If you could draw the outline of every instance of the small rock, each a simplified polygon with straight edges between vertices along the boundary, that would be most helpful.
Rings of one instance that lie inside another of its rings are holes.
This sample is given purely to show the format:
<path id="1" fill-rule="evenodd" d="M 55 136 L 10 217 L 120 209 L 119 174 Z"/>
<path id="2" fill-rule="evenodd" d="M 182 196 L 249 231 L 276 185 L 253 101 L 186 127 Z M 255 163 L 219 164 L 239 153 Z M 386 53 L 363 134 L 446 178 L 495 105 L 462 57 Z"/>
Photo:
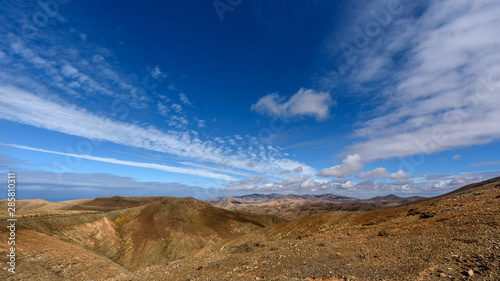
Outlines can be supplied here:
<path id="1" fill-rule="evenodd" d="M 446 277 L 446 274 L 442 273 L 441 274 L 440 272 L 439 277 L 443 278 Z"/>
<path id="2" fill-rule="evenodd" d="M 472 269 L 467 272 L 467 273 L 469 276 L 473 276 L 474 275 L 474 271 Z"/>

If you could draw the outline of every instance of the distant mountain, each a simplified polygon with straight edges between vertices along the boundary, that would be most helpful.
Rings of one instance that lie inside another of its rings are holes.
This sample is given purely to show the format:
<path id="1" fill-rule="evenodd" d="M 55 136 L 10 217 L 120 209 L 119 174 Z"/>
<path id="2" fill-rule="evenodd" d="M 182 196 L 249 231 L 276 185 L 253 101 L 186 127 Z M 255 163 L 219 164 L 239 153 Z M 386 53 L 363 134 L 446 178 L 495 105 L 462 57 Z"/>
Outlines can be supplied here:
<path id="1" fill-rule="evenodd" d="M 403 198 L 395 195 L 379 196 L 368 199 L 359 199 L 331 194 L 315 195 L 298 195 L 292 194 L 288 195 L 276 194 L 251 194 L 240 196 L 214 198 L 202 200 L 218 207 L 230 210 L 238 210 L 261 214 L 274 214 L 289 219 L 293 219 L 326 212 L 343 210 L 348 211 L 367 211 L 371 210 L 389 208 L 410 202 L 425 199 L 425 197 L 420 197 L 416 196 L 407 198 Z"/>
<path id="2" fill-rule="evenodd" d="M 330 212 L 302 218 L 278 225 L 267 227 L 225 242 L 207 247 L 182 260 L 177 260 L 169 264 L 145 269 L 107 279 L 105 281 L 160 280 L 320 280 L 327 281 L 360 280 L 500 280 L 500 178 L 466 186 L 448 194 L 388 209 L 365 212 Z M 395 200 L 397 196 L 389 195 L 368 200 Z"/>

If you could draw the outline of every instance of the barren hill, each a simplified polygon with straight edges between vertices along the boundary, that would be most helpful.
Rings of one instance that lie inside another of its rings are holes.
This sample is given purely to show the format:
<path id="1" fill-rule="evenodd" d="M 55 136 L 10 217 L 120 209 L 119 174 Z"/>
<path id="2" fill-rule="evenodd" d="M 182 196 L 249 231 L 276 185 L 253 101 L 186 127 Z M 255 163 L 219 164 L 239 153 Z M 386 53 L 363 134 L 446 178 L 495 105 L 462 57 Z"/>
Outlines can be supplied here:
<path id="1" fill-rule="evenodd" d="M 395 208 L 353 212 L 341 211 L 321 213 L 287 222 L 280 217 L 222 209 L 191 198 L 148 197 L 142 198 L 110 197 L 53 203 L 41 200 L 18 201 L 27 213 L 45 212 L 43 216 L 17 222 L 18 275 L 11 275 L 5 270 L 0 273 L 1 280 L 92 280 L 104 278 L 113 280 L 309 280 L 500 280 L 500 177 L 484 182 L 466 186 L 453 192 L 433 198 L 422 199 L 416 198 L 405 199 L 392 195 L 367 199 L 388 206 L 396 201 L 401 204 Z M 309 200 L 311 204 L 325 204 L 320 200 L 354 200 L 329 194 L 321 196 L 304 195 L 282 196 L 253 195 L 238 199 L 242 206 L 244 201 L 265 207 L 264 201 L 286 204 Z M 0 262 L 6 263 L 7 243 L 0 243 Z M 6 238 L 7 230 L 2 226 L 0 232 Z M 52 213 L 64 215 L 52 217 Z"/>
<path id="2" fill-rule="evenodd" d="M 312 216 L 255 231 L 239 238 L 206 247 L 200 251 L 166 265 L 151 267 L 108 280 L 297 280 L 500 280 L 500 179 L 465 187 L 456 192 L 419 202 L 390 209 L 365 212 L 331 212 Z"/>
<path id="3" fill-rule="evenodd" d="M 221 209 L 191 198 L 172 198 L 168 197 L 136 198 L 112 197 L 81 201 L 71 206 L 71 216 L 37 218 L 17 222 L 18 252 L 23 253 L 20 262 L 23 266 L 19 268 L 27 273 L 19 276 L 31 276 L 35 280 L 44 280 L 73 279 L 86 280 L 136 269 L 141 267 L 167 263 L 207 246 L 240 236 L 272 224 L 286 222 L 283 219 L 271 216 L 248 214 Z M 110 270 L 83 273 L 91 270 L 76 264 L 85 262 L 74 260 L 75 256 L 89 257 L 90 260 L 103 260 L 102 265 Z M 97 213 L 85 213 L 75 216 L 75 209 L 96 210 L 116 210 Z M 3 243 L 0 247 L 0 253 L 7 253 L 7 243 Z M 0 231 L 4 237 L 7 233 L 7 229 L 2 227 Z M 6 262 L 6 256 L 2 254 L 1 262 Z M 51 244 L 55 246 L 54 250 L 48 250 Z M 12 279 L 16 280 L 31 280 L 29 279 Z M 20 206 L 27 205 L 20 202 Z M 42 240 L 47 242 L 37 243 Z"/>
<path id="4" fill-rule="evenodd" d="M 316 214 L 334 211 L 367 211 L 395 207 L 406 203 L 424 199 L 426 198 L 416 196 L 407 198 L 403 198 L 392 194 L 387 196 L 370 198 L 371 199 L 359 199 L 331 194 L 317 195 L 296 195 L 292 194 L 288 195 L 272 194 L 251 194 L 242 196 L 205 199 L 204 201 L 218 207 L 230 210 L 238 210 L 260 214 L 271 214 L 290 219 L 300 218 Z"/>

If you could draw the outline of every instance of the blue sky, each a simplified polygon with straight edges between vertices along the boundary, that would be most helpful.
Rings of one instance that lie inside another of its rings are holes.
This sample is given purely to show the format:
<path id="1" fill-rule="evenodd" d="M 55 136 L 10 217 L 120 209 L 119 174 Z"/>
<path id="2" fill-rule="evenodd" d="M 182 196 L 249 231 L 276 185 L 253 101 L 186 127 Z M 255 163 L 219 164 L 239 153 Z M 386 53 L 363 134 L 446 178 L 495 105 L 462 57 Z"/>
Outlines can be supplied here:
<path id="1" fill-rule="evenodd" d="M 0 10 L 0 96 L 0 171 L 16 171 L 19 182 L 19 199 L 38 198 L 57 200 L 119 195 L 128 196 L 189 196 L 200 198 L 253 193 L 332 193 L 363 198 L 393 193 L 404 196 L 441 194 L 466 184 L 500 175 L 500 55 L 499 2 L 490 0 L 472 2 L 459 0 L 431 1 L 378 0 L 374 1 L 123 1 L 118 5 L 111 1 L 46 0 L 37 3 L 30 1 L 8 1 Z"/>

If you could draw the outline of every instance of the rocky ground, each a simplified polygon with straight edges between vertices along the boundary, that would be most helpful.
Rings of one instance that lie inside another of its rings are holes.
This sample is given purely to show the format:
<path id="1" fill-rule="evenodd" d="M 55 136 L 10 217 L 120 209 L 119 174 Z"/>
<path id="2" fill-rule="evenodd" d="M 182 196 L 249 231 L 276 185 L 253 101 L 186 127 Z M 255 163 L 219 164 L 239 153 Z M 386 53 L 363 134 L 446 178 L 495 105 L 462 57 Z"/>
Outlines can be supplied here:
<path id="1" fill-rule="evenodd" d="M 16 234 L 17 260 L 15 275 L 8 273 L 6 263 L 7 243 L 0 243 L 1 280 L 170 280 L 174 281 L 271 280 L 500 280 L 500 177 L 486 182 L 465 187 L 452 193 L 416 203 L 408 203 L 395 208 L 372 211 L 337 211 L 319 214 L 287 222 L 277 217 L 236 212 L 220 209 L 190 198 L 128 198 L 114 197 L 83 201 L 63 206 L 72 216 L 52 218 L 40 218 L 19 222 Z M 42 208 L 47 211 L 44 216 L 62 210 L 46 202 L 32 201 L 25 204 L 31 208 L 26 215 L 35 214 L 37 209 Z M 7 241 L 8 231 L 0 229 L 3 239 Z"/>
<path id="2" fill-rule="evenodd" d="M 184 258 L 159 266 L 145 268 L 105 280 L 270 280 L 500 280 L 500 183 L 497 182 L 411 205 L 386 210 L 370 212 L 334 212 L 322 214 L 259 230 L 231 241 L 205 248 Z"/>
<path id="3" fill-rule="evenodd" d="M 2 268 L 0 272 L 0 280 L 31 280 L 35 281 L 42 280 L 89 280 L 101 278 L 105 276 L 112 276 L 127 272 L 127 269 L 105 257 L 59 239 L 37 232 L 29 230 L 19 230 L 16 234 L 16 251 L 17 257 L 15 274 L 8 272 L 8 268 L 6 256 L 9 252 L 6 243 L 0 243 L 0 253 Z"/>

